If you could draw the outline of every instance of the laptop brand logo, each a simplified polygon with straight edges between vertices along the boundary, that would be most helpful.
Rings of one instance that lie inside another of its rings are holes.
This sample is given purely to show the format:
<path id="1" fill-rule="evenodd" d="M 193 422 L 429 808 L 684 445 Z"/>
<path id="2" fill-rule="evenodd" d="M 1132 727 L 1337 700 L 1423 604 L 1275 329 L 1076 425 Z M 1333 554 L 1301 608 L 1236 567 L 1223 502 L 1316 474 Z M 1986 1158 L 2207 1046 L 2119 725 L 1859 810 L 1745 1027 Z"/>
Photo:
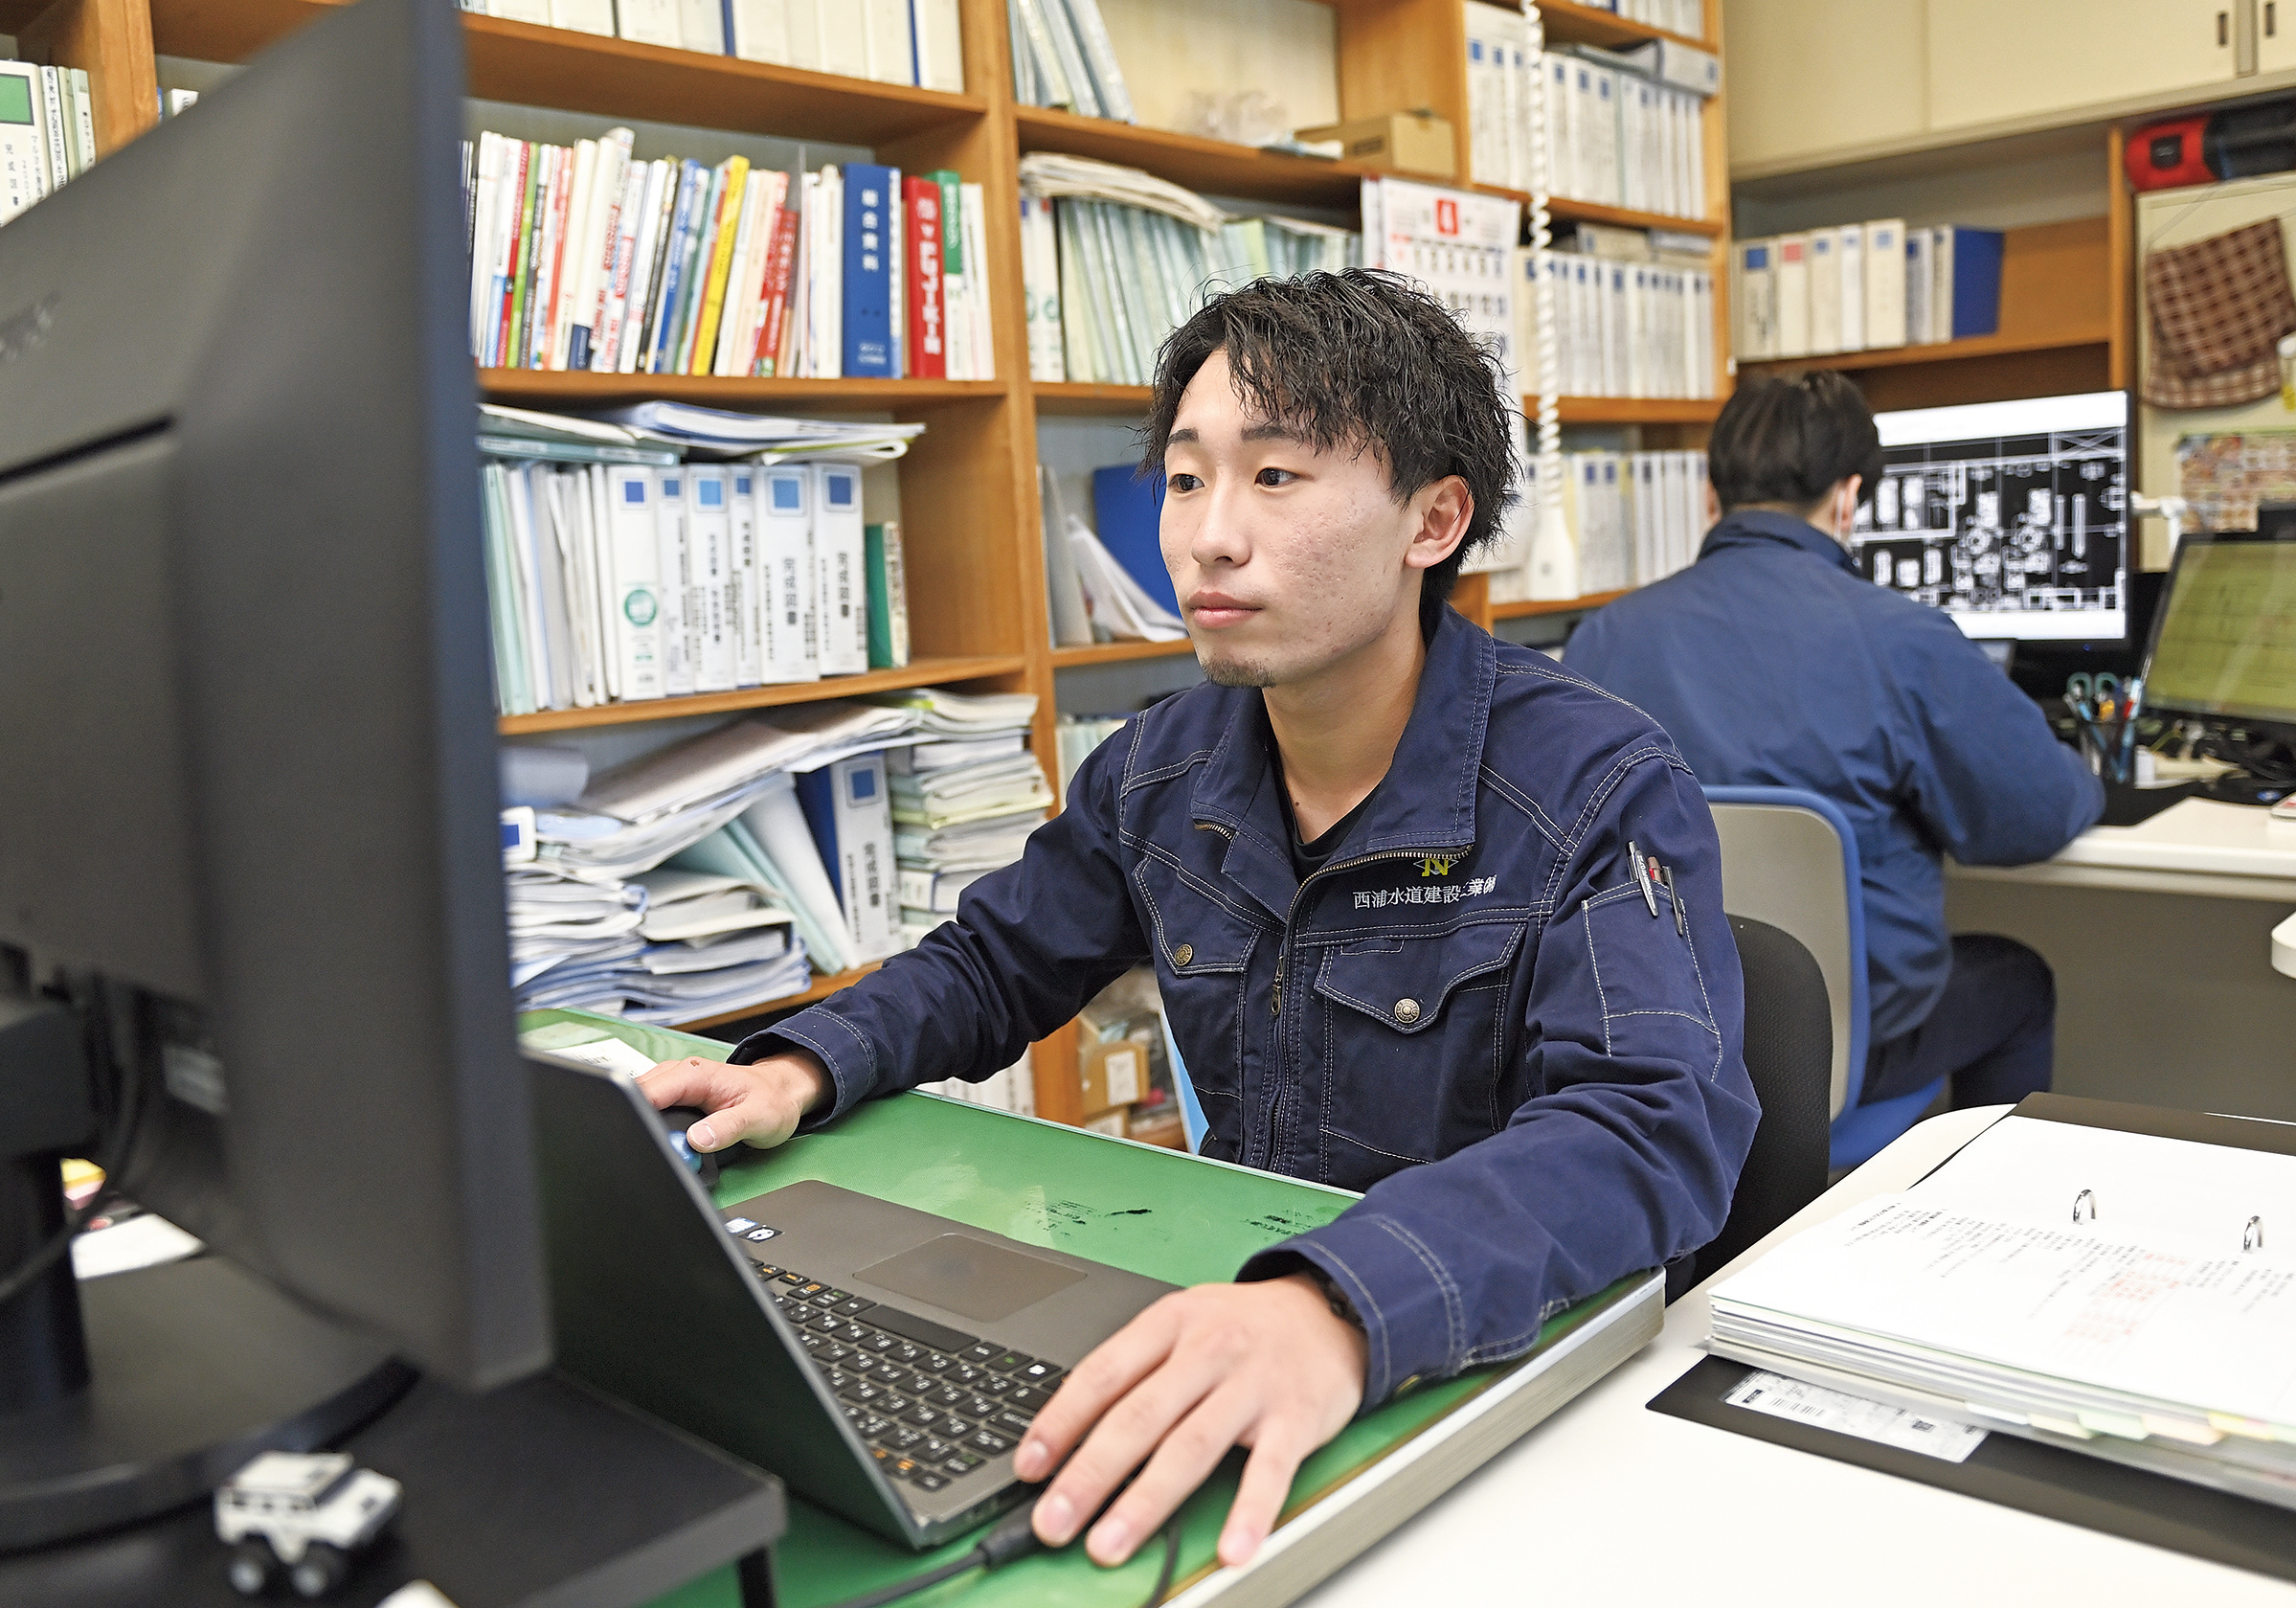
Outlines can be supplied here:
<path id="1" fill-rule="evenodd" d="M 751 1241 L 763 1242 L 777 1236 L 779 1231 L 770 1227 L 758 1227 L 747 1233 L 745 1237 Z"/>

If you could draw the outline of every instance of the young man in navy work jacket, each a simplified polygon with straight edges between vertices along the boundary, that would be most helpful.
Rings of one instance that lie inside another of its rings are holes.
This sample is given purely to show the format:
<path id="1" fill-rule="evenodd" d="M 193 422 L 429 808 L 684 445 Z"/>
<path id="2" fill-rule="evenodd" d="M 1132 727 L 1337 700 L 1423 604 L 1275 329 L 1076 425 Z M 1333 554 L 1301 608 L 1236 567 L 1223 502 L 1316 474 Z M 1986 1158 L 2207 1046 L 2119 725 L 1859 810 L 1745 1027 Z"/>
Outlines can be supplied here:
<path id="1" fill-rule="evenodd" d="M 2002 936 L 1947 934 L 1941 852 L 1971 865 L 2015 865 L 2049 858 L 2100 816 L 2103 786 L 2051 732 L 2041 713 L 1947 616 L 1864 580 L 1845 546 L 1857 510 L 1884 466 L 1876 426 L 1860 393 L 1837 374 L 1743 384 L 1719 416 L 1710 443 L 1710 481 L 1723 512 L 1690 568 L 1606 607 L 1570 638 L 1570 667 L 1653 714 L 1705 783 L 1805 788 L 1833 800 L 1847 813 L 1859 846 L 1868 961 L 1869 1045 L 1861 1099 L 1892 1098 L 1949 1076 L 1955 1105 L 2012 1102 L 2051 1083 L 2055 995 L 2050 968 L 2032 950 Z"/>
<path id="2" fill-rule="evenodd" d="M 1720 1231 L 1758 1114 L 1742 1058 L 1742 977 L 1721 902 L 1716 834 L 1698 784 L 1653 721 L 1534 652 L 1497 642 L 1445 606 L 1463 552 L 1491 539 L 1514 464 L 1495 366 L 1437 304 L 1386 276 L 1359 272 L 1257 283 L 1213 301 L 1165 344 L 1147 430 L 1146 463 L 1168 475 L 1160 542 L 1208 683 L 1156 706 L 1090 757 L 1021 863 L 968 889 L 957 918 L 860 984 L 741 1044 L 731 1066 L 673 1061 L 644 1076 L 654 1102 L 703 1105 L 694 1146 L 778 1143 L 880 1093 L 1004 1067 L 1127 968 L 1150 963 L 1209 1124 L 1204 1155 L 1367 1192 L 1335 1222 L 1250 1258 L 1235 1279 L 1162 1299 L 1077 1367 L 1015 1453 L 1023 1479 L 1053 1478 L 1034 1510 L 1039 1535 L 1065 1545 L 1136 1467 L 1142 1472 L 1085 1538 L 1095 1561 L 1124 1560 L 1235 1444 L 1251 1451 L 1219 1547 L 1230 1563 L 1249 1557 L 1272 1526 L 1298 1463 L 1358 1414 L 1416 1382 L 1524 1352 L 1548 1313 L 1632 1271 L 1677 1261 Z M 1673 871 L 1673 887 L 1635 874 L 1628 844 Z"/>

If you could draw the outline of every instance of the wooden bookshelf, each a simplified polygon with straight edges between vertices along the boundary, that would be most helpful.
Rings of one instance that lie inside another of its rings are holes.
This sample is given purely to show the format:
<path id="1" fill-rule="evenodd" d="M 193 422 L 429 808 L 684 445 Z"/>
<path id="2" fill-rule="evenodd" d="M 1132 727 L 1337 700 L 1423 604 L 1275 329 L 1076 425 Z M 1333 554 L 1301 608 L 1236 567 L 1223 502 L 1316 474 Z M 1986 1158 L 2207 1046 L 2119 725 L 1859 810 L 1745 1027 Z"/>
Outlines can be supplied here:
<path id="1" fill-rule="evenodd" d="M 1025 656 L 1018 655 L 966 658 L 920 658 L 902 668 L 823 678 L 820 681 L 770 685 L 729 691 L 501 716 L 497 724 L 504 735 L 520 735 L 734 713 L 921 687 L 973 682 L 1025 674 Z"/>
<path id="2" fill-rule="evenodd" d="M 1581 596 L 1573 600 L 1517 600 L 1493 603 L 1489 609 L 1494 620 L 1503 620 L 1590 612 L 1629 594 L 1629 588 Z"/>
<path id="3" fill-rule="evenodd" d="M 1721 399 L 1644 398 L 1564 396 L 1557 399 L 1560 419 L 1564 425 L 1630 424 L 1671 425 L 1710 425 L 1722 406 Z M 1534 396 L 1524 396 L 1525 414 L 1535 419 L 1539 399 Z"/>
<path id="4" fill-rule="evenodd" d="M 1192 654 L 1195 648 L 1191 640 L 1183 638 L 1169 642 L 1145 642 L 1126 641 L 1059 647 L 1051 649 L 1051 662 L 1055 670 Z"/>
<path id="5" fill-rule="evenodd" d="M 1850 374 L 1877 409 L 1931 406 L 2112 388 L 2115 264 L 2108 218 L 2093 217 L 2004 231 L 1999 323 L 1995 334 L 1953 341 L 1741 364 L 1743 374 L 1792 374 L 1823 369 Z"/>
<path id="6" fill-rule="evenodd" d="M 478 388 L 488 400 L 550 409 L 670 398 L 758 412 L 880 413 L 928 425 L 899 464 L 914 661 L 906 669 L 702 696 L 503 718 L 505 735 L 574 731 L 749 711 L 934 683 L 1037 694 L 1036 749 L 1056 752 L 1056 678 L 1066 670 L 1188 654 L 1191 645 L 1125 643 L 1055 649 L 1048 642 L 1035 465 L 1039 418 L 1138 416 L 1150 400 L 1146 387 L 1037 384 L 1029 380 L 1017 221 L 1018 160 L 1026 151 L 1063 151 L 1144 169 L 1204 193 L 1354 212 L 1364 169 L 1016 104 L 1012 92 L 1004 0 L 959 0 L 967 91 L 955 96 L 461 14 L 471 96 L 597 116 L 863 147 L 910 171 L 948 166 L 983 186 L 988 199 L 987 276 L 996 330 L 996 381 L 804 380 L 481 371 Z M 100 149 L 110 152 L 155 123 L 155 54 L 236 64 L 317 17 L 337 0 L 0 0 L 0 30 L 18 35 L 30 55 L 91 74 Z M 1426 106 L 1452 120 L 1458 136 L 1459 174 L 1450 184 L 1469 184 L 1464 18 L 1458 0 L 1336 0 L 1341 118 Z M 1689 231 L 1718 242 L 1728 234 L 1720 100 L 1705 114 L 1714 215 L 1701 220 L 1661 217 L 1558 201 L 1556 217 Z M 1567 422 L 1693 432 L 1710 419 L 1713 405 L 1564 398 Z M 1053 1121 L 1078 1118 L 1072 1026 L 1038 1047 L 1038 1109 Z M 1620 45 L 1658 36 L 1658 32 L 1580 5 L 1545 7 L 1549 40 Z M 1599 604 L 1489 605 L 1487 583 L 1471 576 L 1459 587 L 1460 605 L 1479 621 Z M 805 993 L 690 1027 L 780 1011 L 825 997 L 859 974 L 818 980 Z M 1720 0 L 1707 0 L 1708 49 L 1720 51 Z"/>
<path id="7" fill-rule="evenodd" d="M 1653 40 L 1672 40 L 1715 54 L 1720 47 L 1709 39 L 1697 39 L 1623 17 L 1613 11 L 1575 3 L 1571 0 L 1542 0 L 1539 9 L 1549 43 L 1585 43 L 1608 49 L 1629 49 Z"/>

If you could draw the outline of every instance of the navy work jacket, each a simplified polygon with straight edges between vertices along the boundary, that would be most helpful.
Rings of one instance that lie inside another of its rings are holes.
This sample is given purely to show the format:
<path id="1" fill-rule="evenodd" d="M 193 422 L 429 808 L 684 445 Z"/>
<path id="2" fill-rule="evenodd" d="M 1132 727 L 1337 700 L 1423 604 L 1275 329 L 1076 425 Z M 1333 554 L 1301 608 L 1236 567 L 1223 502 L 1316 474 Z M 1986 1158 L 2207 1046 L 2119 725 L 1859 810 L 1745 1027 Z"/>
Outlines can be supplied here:
<path id="1" fill-rule="evenodd" d="M 1869 1043 L 1879 1046 L 1920 1026 L 1943 992 L 1951 963 L 1941 853 L 1971 865 L 2017 865 L 2049 858 L 2102 814 L 2104 788 L 2073 751 L 2056 739 L 2039 709 L 1946 615 L 1865 579 L 1843 546 L 1799 517 L 1741 509 L 1713 527 L 1692 567 L 1610 604 L 1580 626 L 1566 647 L 1570 668 L 1653 714 L 1704 783 L 1805 788 L 1834 801 L 1849 817 L 1859 848 L 1868 958 Z"/>
<path id="2" fill-rule="evenodd" d="M 811 1128 L 869 1097 L 948 1076 L 988 1076 L 1136 963 L 1150 962 L 1209 1126 L 1204 1155 L 1368 1193 L 1333 1222 L 1251 1258 L 1238 1278 L 1275 1277 L 1311 1261 L 1351 1298 L 1369 1339 L 1365 1409 L 1413 1382 L 1524 1352 L 1550 1312 L 1629 1273 L 1681 1257 L 1720 1231 L 1759 1114 L 1742 1057 L 1742 976 L 1722 908 L 1716 833 L 1698 783 L 1650 719 L 1536 652 L 1503 644 L 1446 610 L 1389 773 L 1322 870 L 1297 882 L 1262 694 L 1204 684 L 1136 717 L 1083 763 L 1063 812 L 1032 835 L 1023 861 L 968 888 L 956 918 L 859 984 L 740 1045 L 736 1061 L 801 1044 L 827 1066 L 837 1097 Z M 1661 884 L 1649 898 L 1629 870 L 1628 840 L 1673 870 L 1686 919 Z"/>

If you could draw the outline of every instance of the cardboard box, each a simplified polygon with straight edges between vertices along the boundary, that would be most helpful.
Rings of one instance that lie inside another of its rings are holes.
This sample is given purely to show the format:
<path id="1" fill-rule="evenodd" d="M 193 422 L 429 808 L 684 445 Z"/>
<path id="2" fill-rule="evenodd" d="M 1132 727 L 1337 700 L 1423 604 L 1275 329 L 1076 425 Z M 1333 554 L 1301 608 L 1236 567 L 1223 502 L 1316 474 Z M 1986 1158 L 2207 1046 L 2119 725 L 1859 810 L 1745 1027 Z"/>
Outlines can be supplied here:
<path id="1" fill-rule="evenodd" d="M 1108 1111 L 1125 1109 L 1143 1098 L 1150 1087 L 1150 1045 L 1146 1040 L 1129 1037 L 1087 1044 L 1081 1047 L 1082 1110 L 1087 1119 Z"/>
<path id="2" fill-rule="evenodd" d="M 1429 113 L 1400 112 L 1294 131 L 1294 138 L 1302 141 L 1338 140 L 1342 145 L 1341 160 L 1381 170 L 1416 173 L 1448 178 L 1455 175 L 1457 156 L 1452 125 Z"/>

